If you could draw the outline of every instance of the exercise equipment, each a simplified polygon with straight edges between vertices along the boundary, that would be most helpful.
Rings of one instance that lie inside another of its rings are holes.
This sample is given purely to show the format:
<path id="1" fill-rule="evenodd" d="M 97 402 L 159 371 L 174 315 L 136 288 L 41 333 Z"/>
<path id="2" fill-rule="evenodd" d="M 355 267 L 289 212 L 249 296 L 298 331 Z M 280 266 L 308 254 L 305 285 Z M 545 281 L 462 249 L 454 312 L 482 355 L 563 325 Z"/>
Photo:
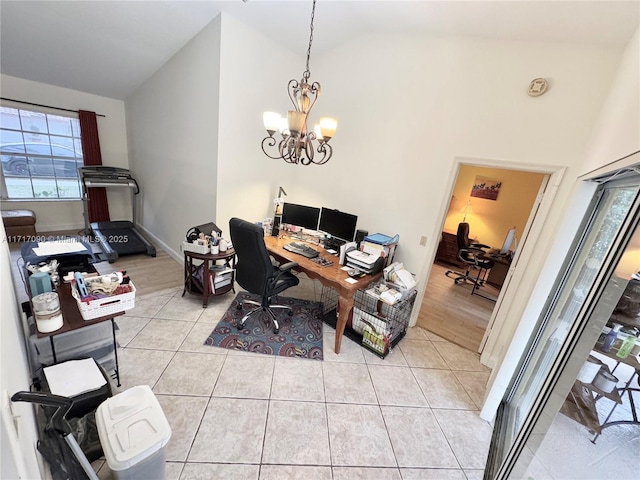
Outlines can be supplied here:
<path id="1" fill-rule="evenodd" d="M 136 204 L 135 197 L 140 191 L 137 181 L 131 175 L 129 170 L 117 167 L 101 166 L 85 166 L 79 168 L 83 189 L 83 198 L 85 229 L 85 233 L 92 234 L 100 245 L 109 263 L 113 263 L 120 256 L 142 253 L 155 257 L 156 253 L 155 247 L 137 231 L 132 221 L 117 221 L 95 222 L 89 223 L 88 208 L 88 189 L 96 187 L 116 187 L 129 188 L 131 192 L 132 220 L 136 220 Z"/>

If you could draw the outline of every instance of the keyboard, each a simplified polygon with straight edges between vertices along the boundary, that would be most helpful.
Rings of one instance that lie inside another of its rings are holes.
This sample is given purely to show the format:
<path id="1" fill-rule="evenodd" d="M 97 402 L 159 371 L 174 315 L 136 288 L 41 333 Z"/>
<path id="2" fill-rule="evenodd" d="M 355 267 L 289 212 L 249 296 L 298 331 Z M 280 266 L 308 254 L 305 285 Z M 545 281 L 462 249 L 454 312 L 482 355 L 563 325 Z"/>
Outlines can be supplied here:
<path id="1" fill-rule="evenodd" d="M 288 251 L 304 256 L 307 258 L 314 258 L 319 255 L 318 251 L 307 245 L 303 243 L 299 242 L 291 242 L 284 245 L 283 248 Z"/>

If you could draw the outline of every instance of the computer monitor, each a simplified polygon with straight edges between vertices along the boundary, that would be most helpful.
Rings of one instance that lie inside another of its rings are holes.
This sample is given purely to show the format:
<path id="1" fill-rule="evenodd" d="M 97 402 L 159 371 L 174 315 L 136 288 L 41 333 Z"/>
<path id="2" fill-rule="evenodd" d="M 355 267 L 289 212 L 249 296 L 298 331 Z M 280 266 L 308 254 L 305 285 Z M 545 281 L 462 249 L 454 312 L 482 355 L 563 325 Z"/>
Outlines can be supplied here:
<path id="1" fill-rule="evenodd" d="M 509 253 L 511 249 L 511 245 L 515 245 L 516 240 L 515 235 L 516 227 L 512 227 L 508 232 L 505 238 L 505 240 L 502 247 L 500 251 L 500 254 L 505 255 Z M 514 246 L 514 250 L 515 250 L 515 246 Z"/>
<path id="2" fill-rule="evenodd" d="M 349 242 L 353 241 L 356 232 L 357 216 L 355 215 L 324 207 L 322 206 L 319 223 L 318 230 L 337 238 Z"/>
<path id="3" fill-rule="evenodd" d="M 282 214 L 281 223 L 291 225 L 293 225 L 313 230 L 317 230 L 318 226 L 318 221 L 320 213 L 320 208 L 290 203 L 284 203 L 282 210 Z"/>

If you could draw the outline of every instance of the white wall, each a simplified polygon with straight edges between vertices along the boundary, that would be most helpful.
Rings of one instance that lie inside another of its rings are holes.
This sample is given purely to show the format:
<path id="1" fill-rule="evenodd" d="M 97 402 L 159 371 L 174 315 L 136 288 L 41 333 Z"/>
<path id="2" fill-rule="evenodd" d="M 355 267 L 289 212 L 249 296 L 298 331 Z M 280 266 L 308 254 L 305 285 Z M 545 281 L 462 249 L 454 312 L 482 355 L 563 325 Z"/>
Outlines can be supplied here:
<path id="1" fill-rule="evenodd" d="M 258 221 L 265 217 L 272 217 L 274 209 L 273 201 L 281 185 L 287 193 L 286 200 L 295 203 L 302 203 L 310 197 L 305 191 L 309 187 L 304 185 L 299 189 L 295 183 L 296 173 L 305 167 L 288 164 L 281 160 L 269 159 L 261 150 L 261 141 L 267 134 L 262 121 L 262 111 L 277 111 L 284 115 L 292 106 L 287 93 L 287 84 L 291 78 L 299 79 L 304 69 L 304 58 L 283 49 L 270 39 L 239 22 L 235 18 L 223 14 L 220 68 L 220 112 L 217 215 L 218 225 L 228 235 L 228 220 L 233 217 L 238 217 L 251 221 Z M 309 175 L 315 170 L 305 170 Z M 311 191 L 318 190 L 317 185 Z"/>
<path id="2" fill-rule="evenodd" d="M 268 214 L 279 184 L 289 193 L 285 200 L 335 208 L 359 215 L 359 226 L 372 232 L 399 233 L 401 240 L 397 255 L 414 272 L 425 280 L 435 250 L 454 175 L 454 157 L 502 160 L 516 167 L 520 164 L 570 166 L 550 221 L 554 226 L 583 158 L 583 147 L 614 75 L 621 54 L 614 50 L 575 47 L 552 44 L 468 40 L 417 35 L 377 35 L 359 39 L 322 55 L 311 55 L 311 80 L 322 83 L 323 92 L 311 115 L 312 121 L 326 114 L 338 118 L 338 132 L 331 142 L 335 149 L 334 157 L 325 166 L 293 166 L 265 157 L 258 145 L 264 134 L 260 126 L 261 111 L 271 108 L 284 112 L 288 108 L 285 87 L 287 79 L 300 77 L 304 59 L 277 57 L 285 53 L 270 44 L 255 43 L 260 36 L 232 19 L 223 24 L 223 44 L 220 98 L 221 117 L 220 134 L 218 216 L 223 220 L 240 212 L 257 221 L 262 215 L 260 208 Z M 539 76 L 548 77 L 552 85 L 547 94 L 536 99 L 525 95 L 529 80 Z M 428 236 L 427 248 L 419 246 L 420 235 Z M 225 49 L 227 35 L 234 49 Z"/>
<path id="3" fill-rule="evenodd" d="M 336 152 L 329 165 L 315 170 L 312 177 L 300 175 L 298 182 L 321 195 L 337 207 L 358 214 L 360 223 L 366 230 L 400 234 L 399 258 L 424 280 L 436 249 L 445 209 L 455 173 L 453 159 L 457 157 L 497 160 L 520 164 L 568 166 L 570 171 L 558 197 L 558 207 L 549 221 L 554 225 L 582 159 L 583 148 L 619 61 L 619 54 L 614 51 L 539 43 L 523 43 L 445 38 L 398 34 L 370 36 L 340 47 L 317 60 L 311 72 L 323 84 L 322 112 L 334 114 L 339 120 L 338 131 L 333 141 Z M 542 76 L 549 78 L 552 86 L 545 95 L 534 99 L 525 93 L 530 80 Z M 418 246 L 421 234 L 429 237 L 426 248 Z"/>
<path id="4" fill-rule="evenodd" d="M 640 150 L 640 28 L 638 28 L 626 49 L 620 67 L 617 72 L 615 83 L 609 93 L 604 107 L 594 128 L 594 133 L 588 149 L 583 172 L 588 172 Z"/>
<path id="5" fill-rule="evenodd" d="M 522 313 L 514 318 L 519 318 L 519 324 L 509 324 L 500 334 L 500 341 L 494 339 L 493 355 L 497 360 L 498 368 L 493 370 L 487 390 L 486 400 L 481 413 L 482 417 L 491 421 L 514 373 L 521 356 L 534 329 L 542 308 L 569 248 L 573 238 L 595 189 L 595 185 L 585 182 L 574 182 L 570 200 L 565 209 L 562 232 L 556 232 L 552 239 L 554 245 L 549 255 L 544 257 L 541 279 L 547 281 L 537 281 Z M 620 64 L 616 70 L 615 80 L 598 117 L 589 150 L 585 154 L 586 161 L 582 164 L 585 171 L 590 171 L 604 166 L 639 150 L 640 125 L 637 110 L 634 114 L 626 105 L 638 105 L 638 85 L 640 85 L 640 74 L 638 54 L 640 45 L 640 37 L 637 32 L 626 48 Z M 612 133 L 612 127 L 619 126 L 619 133 Z"/>
<path id="6" fill-rule="evenodd" d="M 0 479 L 19 478 L 40 479 L 36 449 L 38 436 L 32 404 L 21 402 L 12 403 L 9 400 L 10 396 L 19 391 L 30 391 L 30 377 L 21 316 L 15 293 L 13 280 L 11 272 L 12 264 L 7 242 L 2 241 L 0 248 L 0 392 L 0 427 L 2 438 L 2 455 L 0 463 Z M 5 228 L 0 222 L 0 238 L 5 239 Z M 15 428 L 12 419 L 12 414 L 18 417 Z M 23 477 L 14 476 L 18 471 Z"/>
<path id="7" fill-rule="evenodd" d="M 116 167 L 129 168 L 124 102 L 117 100 L 0 74 L 0 92 L 2 97 L 73 110 L 89 110 L 106 116 L 97 118 L 103 164 Z M 84 223 L 82 200 L 74 201 L 2 201 L 2 210 L 26 208 L 35 211 L 37 220 L 36 227 L 38 232 L 73 229 L 83 229 Z M 111 220 L 126 220 L 131 219 L 130 193 L 121 189 L 108 189 L 108 200 Z M 28 109 L 29 105 L 22 106 Z"/>
<path id="8" fill-rule="evenodd" d="M 129 151 L 132 169 L 139 181 L 141 190 L 138 209 L 138 220 L 146 231 L 150 233 L 176 256 L 187 229 L 195 225 L 215 221 L 216 205 L 219 195 L 217 189 L 219 108 L 220 16 L 207 26 L 132 95 L 125 100 L 129 137 Z"/>

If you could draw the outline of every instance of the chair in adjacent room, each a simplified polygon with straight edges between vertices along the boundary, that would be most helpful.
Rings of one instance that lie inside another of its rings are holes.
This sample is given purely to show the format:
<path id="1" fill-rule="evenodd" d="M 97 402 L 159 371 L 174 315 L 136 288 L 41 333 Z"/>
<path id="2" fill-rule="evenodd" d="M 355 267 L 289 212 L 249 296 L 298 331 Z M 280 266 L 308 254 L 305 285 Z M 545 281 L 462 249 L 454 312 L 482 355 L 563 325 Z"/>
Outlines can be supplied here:
<path id="1" fill-rule="evenodd" d="M 243 316 L 237 326 L 238 330 L 242 330 L 248 318 L 258 312 L 267 312 L 273 321 L 275 335 L 279 332 L 279 326 L 274 309 L 289 309 L 289 316 L 293 315 L 291 308 L 283 305 L 272 305 L 271 301 L 273 297 L 287 289 L 298 284 L 299 280 L 291 271 L 298 263 L 291 262 L 278 266 L 273 264 L 264 242 L 264 231 L 262 227 L 247 221 L 237 218 L 232 218 L 229 223 L 231 240 L 237 256 L 235 278 L 238 284 L 249 293 L 261 295 L 261 302 L 246 300 L 239 303 L 237 309 L 243 309 L 245 305 L 251 305 L 255 307 Z"/>
<path id="2" fill-rule="evenodd" d="M 486 249 L 490 248 L 489 246 L 477 243 L 471 243 L 469 236 L 469 223 L 463 222 L 458 225 L 457 235 L 458 257 L 466 266 L 465 273 L 449 270 L 445 273 L 448 277 L 453 278 L 456 284 L 468 281 L 474 284 L 474 288 L 484 284 L 486 272 L 494 266 L 495 262 L 487 257 Z"/>

